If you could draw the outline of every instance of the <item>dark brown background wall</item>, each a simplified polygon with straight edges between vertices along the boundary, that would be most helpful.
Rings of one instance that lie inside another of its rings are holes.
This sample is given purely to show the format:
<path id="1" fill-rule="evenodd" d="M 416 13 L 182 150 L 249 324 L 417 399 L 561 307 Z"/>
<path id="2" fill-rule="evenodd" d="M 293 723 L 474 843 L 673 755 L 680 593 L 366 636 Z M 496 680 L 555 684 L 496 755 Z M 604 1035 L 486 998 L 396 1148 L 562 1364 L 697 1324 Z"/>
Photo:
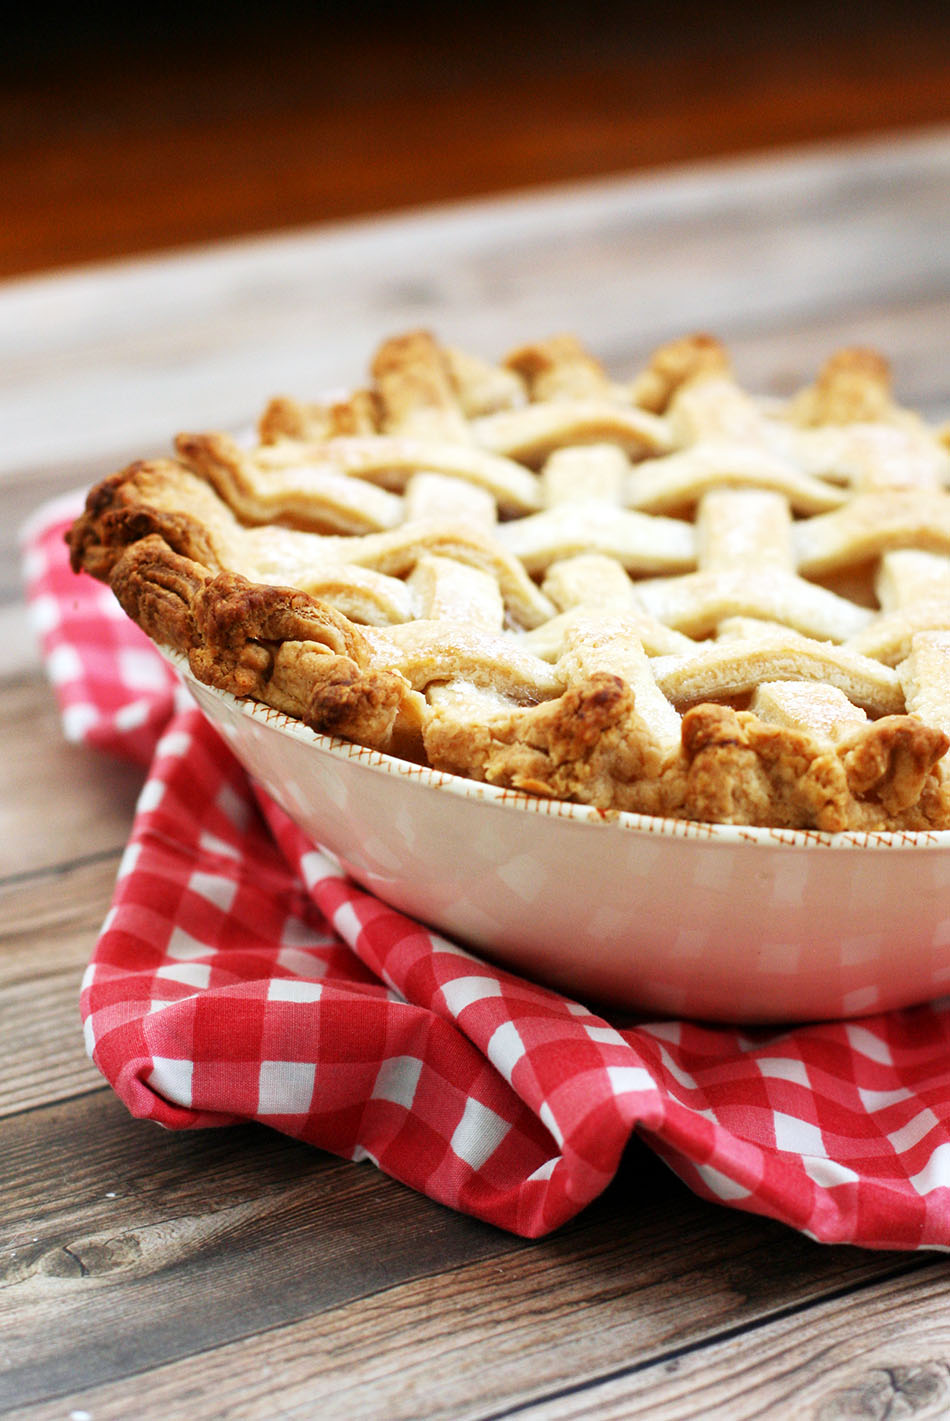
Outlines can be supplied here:
<path id="1" fill-rule="evenodd" d="M 0 45 L 0 184 L 6 214 L 0 226 L 0 276 L 486 193 L 849 135 L 891 132 L 950 120 L 950 4 L 733 4 L 614 5 L 573 3 L 389 4 L 357 0 L 347 4 L 145 6 L 119 21 L 91 20 L 88 7 L 23 11 Z"/>

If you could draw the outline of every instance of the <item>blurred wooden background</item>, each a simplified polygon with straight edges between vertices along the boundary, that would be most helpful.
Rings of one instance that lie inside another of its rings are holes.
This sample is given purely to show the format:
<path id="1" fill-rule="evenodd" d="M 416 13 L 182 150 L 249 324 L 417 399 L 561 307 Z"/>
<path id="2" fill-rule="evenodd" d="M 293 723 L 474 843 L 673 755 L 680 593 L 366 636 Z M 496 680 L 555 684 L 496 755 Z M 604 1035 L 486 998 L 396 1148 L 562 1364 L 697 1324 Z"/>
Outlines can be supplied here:
<path id="1" fill-rule="evenodd" d="M 785 4 L 652 5 L 535 3 L 440 6 L 421 0 L 409 6 L 354 0 L 346 4 L 147 6 L 108 23 L 105 11 L 19 7 L 0 48 L 0 184 L 6 210 L 0 228 L 0 278 L 71 264 L 502 191 L 842 136 L 906 130 L 950 120 L 950 6 L 945 3 Z"/>

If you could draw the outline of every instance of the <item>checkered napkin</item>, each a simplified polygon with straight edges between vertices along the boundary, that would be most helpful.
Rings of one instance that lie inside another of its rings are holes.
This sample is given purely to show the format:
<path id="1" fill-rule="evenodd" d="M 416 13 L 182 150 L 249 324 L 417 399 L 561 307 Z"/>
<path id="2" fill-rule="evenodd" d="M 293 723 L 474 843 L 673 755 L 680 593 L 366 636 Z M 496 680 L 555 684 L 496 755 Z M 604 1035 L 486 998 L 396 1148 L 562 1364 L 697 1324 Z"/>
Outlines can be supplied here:
<path id="1" fill-rule="evenodd" d="M 950 1008 L 942 1004 L 841 1023 L 751 1033 L 676 1020 L 617 1026 L 579 1004 L 488 965 L 358 888 L 247 777 L 150 645 L 99 584 L 68 571 L 62 537 L 76 503 L 44 507 L 23 533 L 30 605 L 68 737 L 149 765 L 112 904 L 83 983 L 81 1007 L 89 1053 L 133 1114 L 181 1129 L 254 1119 L 351 1160 L 366 1160 L 440 1202 L 526 1236 L 540 1236 L 573 1216 L 606 1188 L 634 1131 L 698 1194 L 736 1208 L 775 1217 L 822 1241 L 901 1249 L 950 1247 Z"/>

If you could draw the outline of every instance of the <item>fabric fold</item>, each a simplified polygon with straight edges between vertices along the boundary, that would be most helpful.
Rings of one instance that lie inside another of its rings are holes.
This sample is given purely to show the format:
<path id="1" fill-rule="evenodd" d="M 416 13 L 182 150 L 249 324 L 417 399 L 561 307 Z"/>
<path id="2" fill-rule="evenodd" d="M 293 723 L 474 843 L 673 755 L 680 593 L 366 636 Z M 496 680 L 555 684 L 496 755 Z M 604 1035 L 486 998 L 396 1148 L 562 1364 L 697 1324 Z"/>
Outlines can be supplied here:
<path id="1" fill-rule="evenodd" d="M 819 1240 L 897 1249 L 950 1247 L 950 1019 L 945 1002 L 852 1022 L 752 1031 L 688 1022 L 611 1020 L 581 1003 L 508 973 L 391 908 L 350 880 L 245 773 L 150 643 L 118 609 L 107 589 L 69 571 L 63 535 L 79 503 L 58 504 L 35 515 L 23 539 L 28 597 L 68 737 L 149 766 L 111 905 L 83 983 L 80 1004 L 88 1052 L 131 1112 L 172 1128 L 195 1128 L 256 1120 L 346 1158 L 368 1161 L 428 1197 L 528 1237 L 560 1227 L 607 1186 L 636 1132 L 696 1192 L 723 1205 L 777 1218 Z"/>

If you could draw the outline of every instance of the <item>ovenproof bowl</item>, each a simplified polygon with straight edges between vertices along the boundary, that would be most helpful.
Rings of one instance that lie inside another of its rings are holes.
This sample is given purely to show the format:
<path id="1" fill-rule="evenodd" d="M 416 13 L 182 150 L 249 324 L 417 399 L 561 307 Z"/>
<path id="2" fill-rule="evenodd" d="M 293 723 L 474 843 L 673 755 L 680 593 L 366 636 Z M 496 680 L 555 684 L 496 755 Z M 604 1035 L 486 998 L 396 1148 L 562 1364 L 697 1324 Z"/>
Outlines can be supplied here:
<path id="1" fill-rule="evenodd" d="M 241 700 L 195 680 L 182 656 L 170 656 L 200 706 L 245 768 L 314 842 L 330 851 L 355 881 L 387 903 L 505 967 L 586 1001 L 645 1013 L 750 1023 L 837 1019 L 915 1004 L 950 992 L 950 833 L 824 833 L 708 824 L 621 813 L 606 815 L 590 807 L 539 798 L 441 773 L 324 735 L 259 703 Z"/>

